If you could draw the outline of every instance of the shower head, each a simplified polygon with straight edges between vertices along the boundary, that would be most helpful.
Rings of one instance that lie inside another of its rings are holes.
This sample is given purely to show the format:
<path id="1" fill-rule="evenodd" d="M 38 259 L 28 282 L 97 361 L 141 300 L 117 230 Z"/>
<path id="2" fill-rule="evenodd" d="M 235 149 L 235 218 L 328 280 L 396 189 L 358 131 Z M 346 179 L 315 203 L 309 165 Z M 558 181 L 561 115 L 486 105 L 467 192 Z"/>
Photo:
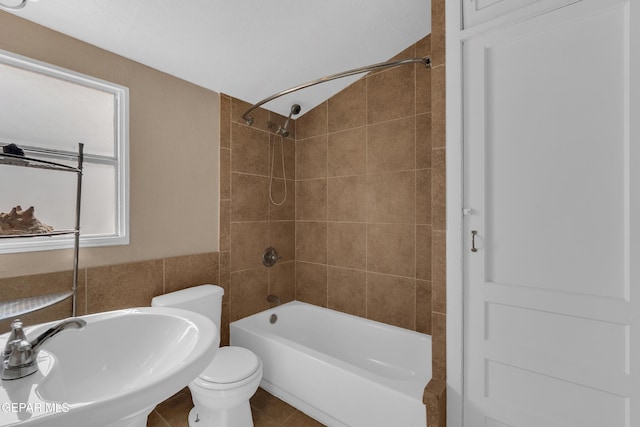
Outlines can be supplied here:
<path id="1" fill-rule="evenodd" d="M 294 104 L 291 108 L 289 115 L 284 124 L 277 132 L 285 138 L 289 136 L 288 126 L 291 119 L 292 115 L 296 115 L 300 113 L 301 109 L 300 105 L 296 104 Z"/>

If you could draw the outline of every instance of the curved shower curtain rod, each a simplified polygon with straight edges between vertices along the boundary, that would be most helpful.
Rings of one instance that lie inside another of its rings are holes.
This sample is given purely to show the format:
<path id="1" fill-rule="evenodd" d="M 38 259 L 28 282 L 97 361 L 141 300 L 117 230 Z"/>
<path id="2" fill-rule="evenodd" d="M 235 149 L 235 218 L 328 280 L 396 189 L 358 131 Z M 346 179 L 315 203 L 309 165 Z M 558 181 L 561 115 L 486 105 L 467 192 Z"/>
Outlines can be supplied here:
<path id="1" fill-rule="evenodd" d="M 262 100 L 255 104 L 244 113 L 242 117 L 248 125 L 252 125 L 254 121 L 254 118 L 248 114 L 255 109 L 271 101 L 280 97 L 321 83 L 361 73 L 389 68 L 408 64 L 419 63 L 423 63 L 427 68 L 431 68 L 431 59 L 429 55 L 424 57 L 405 59 L 401 60 L 384 62 L 362 67 L 339 73 L 328 76 L 299 85 L 277 93 Z"/>

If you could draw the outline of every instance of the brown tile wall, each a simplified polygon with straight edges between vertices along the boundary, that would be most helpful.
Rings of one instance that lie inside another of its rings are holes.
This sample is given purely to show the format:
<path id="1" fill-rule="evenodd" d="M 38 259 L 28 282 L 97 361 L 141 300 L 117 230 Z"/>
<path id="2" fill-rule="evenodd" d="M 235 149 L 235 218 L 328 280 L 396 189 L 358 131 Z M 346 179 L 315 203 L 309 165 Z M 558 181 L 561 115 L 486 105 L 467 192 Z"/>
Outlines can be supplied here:
<path id="1" fill-rule="evenodd" d="M 276 138 L 267 126 L 268 121 L 282 123 L 287 119 L 263 109 L 252 112 L 256 122 L 250 127 L 242 119 L 242 114 L 252 105 L 223 94 L 220 101 L 220 130 L 221 188 L 220 257 L 221 261 L 220 282 L 225 289 L 223 328 L 227 331 L 229 322 L 269 308 L 266 296 L 271 293 L 276 294 L 285 302 L 295 299 L 295 199 L 296 195 L 295 176 L 295 154 L 294 131 L 289 139 Z M 271 268 L 264 267 L 261 262 L 263 251 L 270 246 L 275 247 L 282 258 Z M 272 155 L 274 159 L 273 171 L 274 179 L 270 179 Z M 273 200 L 278 204 L 271 203 L 269 196 L 270 186 Z M 285 192 L 285 177 L 286 181 L 286 199 L 281 205 Z M 282 158 L 284 154 L 285 169 L 283 173 Z"/>
<path id="2" fill-rule="evenodd" d="M 296 299 L 434 335 L 433 361 L 434 379 L 442 381 L 445 376 L 445 207 L 444 70 L 443 59 L 436 56 L 433 71 L 418 65 L 401 67 L 368 75 L 295 121 L 295 142 L 274 137 L 267 127 L 268 121 L 282 123 L 285 118 L 261 109 L 254 111 L 255 124 L 249 127 L 240 119 L 249 104 L 225 95 L 221 97 L 221 168 L 220 281 L 228 288 L 226 322 L 269 308 L 265 296 L 272 292 L 285 301 Z M 283 206 L 276 206 L 268 201 L 271 156 L 275 154 L 273 189 L 273 198 L 280 202 L 284 193 L 281 157 L 283 145 L 286 169 L 287 199 Z M 400 58 L 429 55 L 432 48 L 432 35 L 427 37 L 396 56 Z M 283 259 L 269 270 L 260 264 L 261 252 L 269 246 L 276 247 Z M 447 397 L 433 386 L 425 398 L 433 408 L 442 408 Z M 431 425 L 445 426 L 443 411 L 432 409 L 429 418 Z M 433 46 L 434 52 L 443 53 L 443 46 Z"/>
<path id="3" fill-rule="evenodd" d="M 82 315 L 105 311 L 132 307 L 149 306 L 152 298 L 165 293 L 205 283 L 219 284 L 220 276 L 220 257 L 218 252 L 207 253 L 174 257 L 107 266 L 85 268 L 79 269 L 78 282 L 77 315 Z M 72 283 L 72 271 L 57 272 L 0 279 L 1 301 L 70 290 Z M 71 315 L 72 309 L 71 299 L 58 304 L 20 317 L 26 325 L 62 319 Z M 10 319 L 0 321 L 0 333 L 9 330 Z M 223 331 L 221 339 L 228 341 L 228 331 Z"/>
<path id="4" fill-rule="evenodd" d="M 432 363 L 432 380 L 425 393 L 425 402 L 429 408 L 428 427 L 446 427 L 446 198 L 446 161 L 445 69 L 445 0 L 432 0 L 432 24 L 431 45 L 433 66 L 431 75 L 432 137 L 432 177 L 431 184 L 432 246 L 432 310 L 431 319 L 433 344 Z"/>
<path id="5" fill-rule="evenodd" d="M 432 148 L 431 71 L 422 65 L 412 65 L 381 71 L 368 75 L 296 120 L 296 180 L 295 239 L 296 299 L 414 330 L 432 333 L 432 241 L 434 212 Z M 432 47 L 429 36 L 397 55 L 397 59 L 428 55 Z"/>

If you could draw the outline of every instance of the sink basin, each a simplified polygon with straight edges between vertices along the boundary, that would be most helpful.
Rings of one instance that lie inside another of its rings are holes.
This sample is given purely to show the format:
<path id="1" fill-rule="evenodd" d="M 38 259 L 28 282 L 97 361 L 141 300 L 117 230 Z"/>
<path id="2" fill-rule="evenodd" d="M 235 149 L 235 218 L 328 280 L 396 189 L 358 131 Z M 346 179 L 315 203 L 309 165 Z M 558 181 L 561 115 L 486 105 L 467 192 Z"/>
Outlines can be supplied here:
<path id="1" fill-rule="evenodd" d="M 209 319 L 199 314 L 178 309 L 155 307 L 145 307 L 94 314 L 80 317 L 88 322 L 84 329 L 63 331 L 44 345 L 38 356 L 39 371 L 24 378 L 1 382 L 0 394 L 0 426 L 29 426 L 66 427 L 70 426 L 123 427 L 146 426 L 146 418 L 156 405 L 189 384 L 210 362 L 219 344 L 217 328 Z M 57 322 L 26 328 L 27 338 L 32 339 Z M 4 347 L 7 335 L 0 336 L 0 346 Z"/>

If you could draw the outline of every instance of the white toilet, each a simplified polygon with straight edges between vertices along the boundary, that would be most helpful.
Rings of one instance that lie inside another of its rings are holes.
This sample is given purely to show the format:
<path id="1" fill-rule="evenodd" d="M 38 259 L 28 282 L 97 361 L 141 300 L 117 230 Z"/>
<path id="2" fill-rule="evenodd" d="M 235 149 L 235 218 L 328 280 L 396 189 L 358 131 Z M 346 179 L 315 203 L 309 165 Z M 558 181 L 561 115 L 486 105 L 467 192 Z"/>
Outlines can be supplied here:
<path id="1" fill-rule="evenodd" d="M 188 421 L 190 427 L 253 427 L 253 423 L 249 401 L 250 397 L 256 392 L 262 377 L 262 361 L 248 349 L 234 346 L 226 346 L 218 349 L 209 365 L 189 386 L 195 407 L 189 412 Z M 169 307 L 183 309 L 199 313 L 208 317 L 220 328 L 223 288 L 213 285 L 202 285 L 154 297 L 151 303 L 152 307 Z"/>

